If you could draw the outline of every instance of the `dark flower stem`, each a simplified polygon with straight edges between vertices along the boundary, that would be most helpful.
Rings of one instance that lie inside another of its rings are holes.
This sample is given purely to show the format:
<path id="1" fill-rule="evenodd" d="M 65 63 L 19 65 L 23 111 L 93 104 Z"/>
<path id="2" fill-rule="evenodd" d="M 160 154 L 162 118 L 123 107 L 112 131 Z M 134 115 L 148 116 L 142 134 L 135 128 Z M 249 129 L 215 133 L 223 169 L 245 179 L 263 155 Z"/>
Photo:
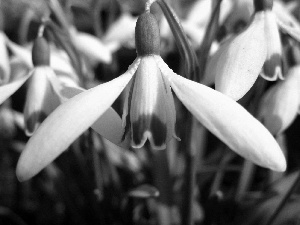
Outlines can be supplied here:
<path id="1" fill-rule="evenodd" d="M 291 196 L 299 185 L 300 183 L 300 170 L 296 179 L 293 184 L 292 184 L 290 188 L 284 196 L 283 198 L 270 218 L 267 222 L 266 225 L 270 225 L 274 224 L 275 221 L 286 204 L 290 198 Z"/>

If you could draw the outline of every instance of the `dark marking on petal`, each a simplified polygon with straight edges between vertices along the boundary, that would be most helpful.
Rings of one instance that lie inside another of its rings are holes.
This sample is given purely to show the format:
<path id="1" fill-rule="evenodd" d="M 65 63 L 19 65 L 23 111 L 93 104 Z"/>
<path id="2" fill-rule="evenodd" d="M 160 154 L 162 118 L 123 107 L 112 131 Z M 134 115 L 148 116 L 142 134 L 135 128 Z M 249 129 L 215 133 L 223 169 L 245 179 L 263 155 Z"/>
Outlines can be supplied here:
<path id="1" fill-rule="evenodd" d="M 128 106 L 127 110 L 128 110 L 126 118 L 126 123 L 124 131 L 124 133 L 121 140 L 124 141 L 128 133 L 129 132 L 130 132 L 131 121 L 130 120 L 130 113 L 131 103 L 134 85 L 136 77 L 136 73 L 135 73 L 132 79 L 131 87 L 130 88 L 128 98 Z"/>
<path id="2" fill-rule="evenodd" d="M 41 111 L 37 111 L 33 113 L 32 113 L 27 117 L 29 118 L 25 118 L 26 132 L 27 135 L 30 135 L 34 133 L 37 126 L 39 124 L 45 120 L 47 116 L 45 112 Z"/>
<path id="3" fill-rule="evenodd" d="M 155 146 L 161 146 L 165 144 L 167 136 L 167 128 L 166 124 L 162 123 L 160 119 L 158 117 L 154 116 L 153 116 L 151 120 L 150 128 Z"/>
<path id="4" fill-rule="evenodd" d="M 276 68 L 280 68 L 281 71 L 282 69 L 282 58 L 280 54 L 274 54 L 269 58 L 271 59 L 266 60 L 263 67 L 264 72 L 265 76 L 270 78 L 270 79 L 274 78 L 276 79 L 278 78 L 274 76 L 278 76 L 278 74 L 276 74 Z"/>
<path id="5" fill-rule="evenodd" d="M 139 120 L 132 123 L 132 137 L 133 143 L 138 146 L 142 146 L 146 140 L 144 136 L 146 131 L 147 132 L 151 133 L 152 137 L 151 144 L 154 149 L 161 148 L 161 146 L 165 145 L 167 136 L 167 126 L 155 115 L 143 115 L 138 119 Z"/>

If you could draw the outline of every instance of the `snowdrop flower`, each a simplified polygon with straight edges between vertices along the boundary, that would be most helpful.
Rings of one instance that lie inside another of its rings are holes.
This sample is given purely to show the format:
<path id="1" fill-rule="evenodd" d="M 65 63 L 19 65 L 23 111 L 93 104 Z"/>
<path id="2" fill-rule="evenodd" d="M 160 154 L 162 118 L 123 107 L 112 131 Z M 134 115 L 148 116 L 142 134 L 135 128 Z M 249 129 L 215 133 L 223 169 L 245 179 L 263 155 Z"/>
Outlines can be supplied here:
<path id="1" fill-rule="evenodd" d="M 103 115 L 125 88 L 130 85 L 128 96 L 124 107 L 123 122 L 125 128 L 124 135 L 129 134 L 131 138 L 131 146 L 135 148 L 142 147 L 148 139 L 153 149 L 164 149 L 167 143 L 172 137 L 176 137 L 174 130 L 176 117 L 171 87 L 177 96 L 187 108 L 199 121 L 237 153 L 261 166 L 280 171 L 284 171 L 286 167 L 285 158 L 274 138 L 261 123 L 252 116 L 241 106 L 230 98 L 210 88 L 177 75 L 168 67 L 159 55 L 160 47 L 159 28 L 155 18 L 148 10 L 139 17 L 136 26 L 136 42 L 137 58 L 125 73 L 111 81 L 92 88 L 77 95 L 58 107 L 41 125 L 30 139 L 20 157 L 17 167 L 17 176 L 20 181 L 30 179 L 50 163 L 102 115 Z M 123 138 L 119 136 L 115 143 L 121 142 Z"/>
<path id="2" fill-rule="evenodd" d="M 233 38 L 229 38 L 220 48 L 219 53 L 210 60 L 212 60 L 211 64 L 215 65 L 212 70 L 207 70 L 207 75 L 215 77 L 215 85 L 217 90 L 229 96 L 235 100 L 238 100 L 244 96 L 254 84 L 259 74 L 268 80 L 273 81 L 279 78 L 283 80 L 282 71 L 282 62 L 281 58 L 282 50 L 279 32 L 275 15 L 272 10 L 273 0 L 254 0 L 254 4 L 255 12 L 249 25 L 239 34 Z"/>
<path id="3" fill-rule="evenodd" d="M 278 144 L 266 128 L 237 103 L 226 96 L 210 88 L 184 78 L 174 73 L 165 63 L 159 55 L 160 47 L 159 29 L 156 19 L 150 12 L 147 11 L 139 17 L 136 26 L 136 42 L 137 58 L 125 73 L 116 79 L 83 92 L 77 95 L 58 107 L 41 125 L 28 142 L 25 149 L 22 153 L 17 166 L 17 175 L 20 181 L 31 178 L 56 158 L 60 154 L 107 110 L 126 87 L 130 84 L 130 90 L 124 107 L 123 122 L 125 129 L 124 135 L 131 134 L 131 147 L 140 148 L 149 140 L 151 147 L 158 150 L 164 149 L 171 138 L 176 136 L 174 132 L 176 116 L 171 87 L 177 96 L 198 120 L 232 149 L 244 157 L 262 166 L 281 171 L 285 170 L 286 166 L 285 159 Z M 121 138 L 117 141 L 122 142 Z"/>
<path id="4" fill-rule="evenodd" d="M 284 81 L 280 81 L 275 85 L 270 88 L 264 95 L 261 101 L 259 108 L 259 112 L 258 117 L 262 122 L 269 130 L 274 136 L 282 132 L 289 127 L 296 117 L 299 109 L 300 103 L 300 95 L 299 91 L 300 83 L 300 65 L 291 68 L 288 73 Z"/>
<path id="5" fill-rule="evenodd" d="M 32 53 L 32 60 L 34 67 L 28 75 L 28 86 L 25 105 L 24 108 L 25 132 L 28 136 L 32 135 L 39 125 L 46 117 L 49 114 L 60 104 L 59 97 L 59 93 L 57 89 L 59 82 L 56 77 L 56 74 L 50 66 L 50 53 L 49 46 L 46 40 L 42 37 L 38 37 L 34 42 Z"/>

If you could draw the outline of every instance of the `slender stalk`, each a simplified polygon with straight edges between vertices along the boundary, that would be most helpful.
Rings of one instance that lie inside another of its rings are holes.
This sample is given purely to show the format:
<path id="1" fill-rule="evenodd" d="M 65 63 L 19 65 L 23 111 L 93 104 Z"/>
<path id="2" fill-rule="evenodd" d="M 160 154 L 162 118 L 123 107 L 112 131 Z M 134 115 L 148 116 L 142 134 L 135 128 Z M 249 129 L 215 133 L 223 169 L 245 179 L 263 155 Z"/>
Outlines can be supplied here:
<path id="1" fill-rule="evenodd" d="M 93 166 L 94 172 L 94 176 L 96 187 L 96 194 L 99 201 L 102 201 L 103 199 L 103 191 L 102 189 L 103 185 L 101 173 L 101 168 L 99 155 L 97 149 L 93 146 L 91 146 L 92 150 Z M 91 133 L 90 137 L 92 138 L 93 133 Z M 92 144 L 94 142 L 91 140 L 90 140 Z"/>
<path id="2" fill-rule="evenodd" d="M 215 0 L 215 2 L 213 2 L 213 12 L 206 30 L 204 38 L 200 48 L 197 52 L 197 56 L 199 61 L 200 77 L 199 75 L 196 79 L 198 82 L 201 81 L 205 74 L 205 71 L 210 49 L 213 42 L 215 38 L 217 32 L 219 28 L 220 4 L 221 5 L 222 0 Z"/>
<path id="3" fill-rule="evenodd" d="M 270 225 L 274 224 L 275 221 L 286 204 L 300 183 L 300 170 L 298 173 L 298 176 L 294 182 L 291 186 L 290 188 L 286 193 L 281 201 L 272 215 L 268 221 L 267 221 L 266 225 Z"/>
<path id="4" fill-rule="evenodd" d="M 193 119 L 191 114 L 185 109 L 187 115 L 186 118 L 186 134 L 183 140 L 182 141 L 183 147 L 184 145 L 186 149 L 184 157 L 185 157 L 185 164 L 186 166 L 184 176 L 184 184 L 183 195 L 182 216 L 182 225 L 192 225 L 193 223 L 192 211 L 193 203 L 194 187 L 195 183 L 196 167 L 196 163 L 195 158 L 196 160 L 196 155 L 195 151 L 191 148 L 192 124 Z"/>
<path id="5" fill-rule="evenodd" d="M 155 186 L 157 187 L 160 193 L 159 199 L 158 214 L 159 224 L 162 225 L 171 225 L 171 208 L 174 203 L 173 202 L 173 195 L 172 188 L 173 184 L 168 161 L 167 150 L 162 150 L 154 152 L 153 158 L 153 162 L 154 168 L 153 166 L 154 178 Z"/>
<path id="6" fill-rule="evenodd" d="M 255 165 L 251 162 L 247 160 L 244 160 L 244 162 L 242 172 L 240 176 L 238 187 L 236 193 L 235 199 L 238 201 L 241 200 L 244 194 L 247 190 L 252 180 L 255 167 Z"/>

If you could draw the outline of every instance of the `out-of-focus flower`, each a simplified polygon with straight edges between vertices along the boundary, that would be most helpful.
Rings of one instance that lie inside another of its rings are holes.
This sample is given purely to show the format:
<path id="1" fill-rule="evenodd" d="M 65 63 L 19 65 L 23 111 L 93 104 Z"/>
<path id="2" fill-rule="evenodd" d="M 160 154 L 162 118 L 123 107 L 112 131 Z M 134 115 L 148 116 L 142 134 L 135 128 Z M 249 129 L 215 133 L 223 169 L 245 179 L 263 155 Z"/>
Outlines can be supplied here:
<path id="1" fill-rule="evenodd" d="M 215 85 L 217 90 L 229 96 L 235 100 L 238 100 L 246 94 L 253 85 L 259 74 L 268 80 L 273 81 L 279 78 L 283 79 L 282 72 L 282 61 L 281 59 L 282 49 L 278 27 L 277 26 L 275 14 L 272 10 L 273 2 L 272 0 L 254 0 L 255 12 L 249 26 L 244 29 L 240 34 L 224 42 L 216 56 L 211 58 L 212 70 L 207 69 L 206 73 L 209 76 L 215 76 Z"/>
<path id="2" fill-rule="evenodd" d="M 85 90 L 79 87 L 78 82 L 78 78 L 74 71 L 66 54 L 59 50 L 52 48 L 50 58 L 50 67 L 55 71 L 55 77 L 51 76 L 53 72 L 50 72 L 51 81 L 55 81 L 55 99 L 59 97 L 61 103 Z M 16 44 L 7 39 L 6 41 L 8 46 L 15 56 L 11 62 L 12 72 L 11 81 L 12 82 L 6 85 L 0 86 L 0 104 L 8 98 L 21 87 L 32 74 L 28 72 L 33 68 L 31 57 L 31 50 Z M 111 107 L 91 126 L 95 131 L 101 135 L 105 136 L 109 140 L 113 142 L 124 134 L 121 124 L 121 117 Z M 125 137 L 125 140 L 117 145 L 122 147 L 126 146 L 128 141 Z M 39 79 L 43 79 L 44 75 L 41 75 Z M 36 90 L 42 88 L 38 86 Z M 51 70 L 49 67 L 46 72 Z M 33 91 L 30 91 L 34 96 Z"/>
<path id="3" fill-rule="evenodd" d="M 269 130 L 274 136 L 282 132 L 289 127 L 296 117 L 299 109 L 300 103 L 300 94 L 299 90 L 300 84 L 300 66 L 298 65 L 290 69 L 284 81 L 280 81 L 266 92 L 263 97 L 260 104 L 258 117 L 262 122 Z"/>
<path id="4" fill-rule="evenodd" d="M 22 153 L 17 166 L 17 175 L 20 181 L 26 180 L 35 175 L 55 159 L 59 155 L 109 108 L 126 86 L 130 84 L 130 90 L 124 107 L 123 120 L 125 131 L 124 135 L 131 134 L 131 146 L 138 148 L 143 146 L 148 139 L 153 149 L 163 149 L 172 137 L 176 137 L 174 131 L 176 116 L 171 87 L 177 96 L 187 108 L 199 121 L 237 153 L 259 165 L 280 171 L 285 170 L 286 164 L 284 156 L 276 141 L 267 129 L 241 106 L 230 98 L 210 88 L 177 75 L 168 67 L 159 55 L 160 47 L 159 28 L 155 18 L 148 10 L 138 18 L 136 29 L 136 40 L 137 58 L 125 73 L 116 79 L 83 92 L 77 95 L 58 107 L 41 125 L 28 142 L 25 149 Z"/>
<path id="5" fill-rule="evenodd" d="M 110 50 L 115 51 L 123 45 L 130 46 L 134 47 L 134 31 L 137 18 L 125 12 L 112 24 L 111 25 L 104 35 L 102 39 L 103 43 L 108 44 L 111 46 L 116 46 Z"/>
<path id="6" fill-rule="evenodd" d="M 228 16 L 224 22 L 224 27 L 226 28 L 226 32 L 229 33 L 234 33 L 239 32 L 241 28 L 243 29 L 250 21 L 254 11 L 253 0 L 240 0 L 236 1 L 230 1 L 233 2 L 233 7 L 232 5 L 231 10 Z"/>
<path id="7" fill-rule="evenodd" d="M 86 33 L 77 31 L 75 28 L 71 28 L 73 29 L 70 29 L 70 34 L 71 40 L 72 42 L 75 46 L 89 61 L 98 63 L 101 62 L 109 64 L 112 60 L 112 54 L 110 50 L 107 46 L 103 44 L 101 40 L 94 36 Z"/>

